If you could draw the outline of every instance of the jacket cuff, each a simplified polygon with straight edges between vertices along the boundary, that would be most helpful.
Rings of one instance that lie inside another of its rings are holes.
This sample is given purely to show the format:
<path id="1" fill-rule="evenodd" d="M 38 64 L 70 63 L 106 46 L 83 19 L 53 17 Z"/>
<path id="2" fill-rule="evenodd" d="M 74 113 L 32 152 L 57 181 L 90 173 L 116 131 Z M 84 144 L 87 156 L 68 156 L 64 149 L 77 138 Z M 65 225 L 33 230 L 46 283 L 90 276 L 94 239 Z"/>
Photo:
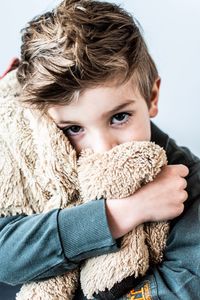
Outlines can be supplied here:
<path id="1" fill-rule="evenodd" d="M 99 200 L 93 200 L 84 204 L 72 208 L 68 208 L 60 210 L 58 216 L 58 223 L 60 235 L 61 243 L 62 244 L 64 253 L 67 259 L 77 263 L 84 259 L 108 253 L 113 252 L 118 250 L 118 244 L 111 234 L 108 224 L 106 215 L 105 202 L 104 198 Z"/>

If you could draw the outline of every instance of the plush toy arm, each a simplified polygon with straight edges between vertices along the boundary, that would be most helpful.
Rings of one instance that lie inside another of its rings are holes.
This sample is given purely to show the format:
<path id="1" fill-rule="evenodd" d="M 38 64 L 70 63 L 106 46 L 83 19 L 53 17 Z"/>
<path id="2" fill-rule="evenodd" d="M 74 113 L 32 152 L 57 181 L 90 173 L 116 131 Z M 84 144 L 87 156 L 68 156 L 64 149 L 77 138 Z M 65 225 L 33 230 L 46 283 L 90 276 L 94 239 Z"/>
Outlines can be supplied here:
<path id="1" fill-rule="evenodd" d="M 98 199 L 102 197 L 109 199 L 123 198 L 132 194 L 143 185 L 153 180 L 160 171 L 162 166 L 167 163 L 165 153 L 163 149 L 151 142 L 130 142 L 118 146 L 109 151 L 102 154 L 94 154 L 88 150 L 79 160 L 79 164 L 78 173 L 80 182 L 81 192 L 84 202 L 88 199 Z M 98 293 L 107 289 L 109 290 L 113 287 L 115 283 L 120 282 L 126 277 L 134 275 L 134 277 L 145 274 L 149 266 L 150 261 L 149 257 L 156 246 L 157 255 L 161 257 L 164 243 L 159 244 L 159 242 L 154 244 L 154 229 L 151 236 L 148 240 L 151 245 L 151 249 L 146 241 L 148 233 L 144 229 L 144 225 L 140 225 L 122 239 L 121 250 L 116 253 L 102 256 L 88 260 L 83 266 L 81 273 L 81 283 L 84 293 L 88 299 L 92 299 L 93 294 Z"/>

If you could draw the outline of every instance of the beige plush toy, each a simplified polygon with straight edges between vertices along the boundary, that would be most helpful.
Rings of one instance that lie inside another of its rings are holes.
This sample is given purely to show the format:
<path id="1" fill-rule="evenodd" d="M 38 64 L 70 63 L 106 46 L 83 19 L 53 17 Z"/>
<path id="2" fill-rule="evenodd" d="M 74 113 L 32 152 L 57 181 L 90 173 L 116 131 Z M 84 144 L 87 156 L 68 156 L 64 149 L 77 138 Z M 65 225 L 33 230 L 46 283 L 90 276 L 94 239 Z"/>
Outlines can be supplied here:
<path id="1" fill-rule="evenodd" d="M 65 136 L 47 116 L 43 116 L 38 112 L 22 106 L 20 102 L 20 87 L 16 78 L 16 72 L 12 71 L 0 83 L 0 169 L 1 173 L 0 180 L 0 216 L 6 216 L 24 213 L 29 215 L 48 211 L 55 208 L 69 207 L 91 199 L 125 197 L 133 193 L 142 185 L 152 180 L 166 162 L 164 150 L 151 142 L 142 142 L 128 143 L 118 146 L 103 154 L 97 154 L 87 151 L 80 157 L 78 169 L 77 167 L 76 154 Z M 88 260 L 82 267 L 81 274 L 81 284 L 84 292 L 90 299 L 94 292 L 103 291 L 130 275 L 144 275 L 152 261 L 157 264 L 162 258 L 162 254 L 165 244 L 168 227 L 167 223 L 154 223 L 146 225 L 141 225 L 123 238 L 121 251 L 114 254 L 106 255 Z M 69 300 L 73 299 L 79 276 L 79 271 L 75 270 L 45 281 L 25 284 L 17 296 L 16 300 Z M 78 197 L 80 192 L 82 197 Z"/>
<path id="2" fill-rule="evenodd" d="M 12 71 L 0 81 L 0 184 L 0 215 L 5 216 L 14 215 L 23 213 L 28 215 L 50 211 L 51 209 L 68 207 L 79 204 L 78 200 L 79 198 L 76 162 L 76 154 L 65 136 L 49 118 L 37 112 L 24 107 L 20 102 L 20 96 L 21 90 L 16 78 L 16 71 Z M 78 270 L 42 282 L 25 284 L 16 297 L 17 300 L 61 300 L 72 299 L 78 282 Z"/>
<path id="3" fill-rule="evenodd" d="M 111 150 L 102 154 L 94 154 L 90 151 L 86 151 L 79 160 L 79 164 L 78 173 L 83 201 L 85 202 L 89 199 L 98 199 L 102 197 L 110 199 L 127 197 L 132 194 L 143 185 L 153 180 L 167 162 L 166 158 L 165 151 L 156 144 L 149 142 L 130 142 L 115 147 Z M 127 277 L 133 275 L 137 277 L 145 274 L 149 267 L 150 263 L 159 263 L 162 259 L 168 231 L 168 224 L 165 222 L 156 222 L 138 226 L 123 238 L 120 251 L 118 252 L 90 259 L 82 266 L 81 275 L 81 285 L 84 293 L 88 299 L 92 299 L 92 295 L 106 289 L 110 290 L 116 283 L 120 282 Z"/>

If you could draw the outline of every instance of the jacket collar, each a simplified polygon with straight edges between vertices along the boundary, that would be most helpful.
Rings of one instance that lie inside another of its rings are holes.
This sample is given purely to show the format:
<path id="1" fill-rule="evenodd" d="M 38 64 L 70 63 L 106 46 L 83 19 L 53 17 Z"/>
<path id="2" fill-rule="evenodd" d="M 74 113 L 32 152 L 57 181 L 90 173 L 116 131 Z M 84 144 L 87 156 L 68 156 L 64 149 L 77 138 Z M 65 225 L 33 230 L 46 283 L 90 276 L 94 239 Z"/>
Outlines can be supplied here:
<path id="1" fill-rule="evenodd" d="M 169 140 L 169 136 L 161 130 L 152 122 L 151 123 L 151 141 L 154 142 L 165 149 L 166 151 L 168 146 Z"/>

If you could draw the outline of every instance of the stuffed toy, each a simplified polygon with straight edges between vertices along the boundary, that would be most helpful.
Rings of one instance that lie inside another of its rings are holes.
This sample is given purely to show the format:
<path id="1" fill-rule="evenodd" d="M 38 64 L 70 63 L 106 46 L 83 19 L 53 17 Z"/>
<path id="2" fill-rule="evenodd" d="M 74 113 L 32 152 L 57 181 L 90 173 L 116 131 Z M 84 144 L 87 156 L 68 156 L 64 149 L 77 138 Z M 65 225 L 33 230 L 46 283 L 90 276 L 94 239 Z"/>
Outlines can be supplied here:
<path id="1" fill-rule="evenodd" d="M 0 82 L 0 157 L 0 212 L 1 216 L 7 216 L 19 214 L 23 214 L 30 215 L 49 211 L 56 208 L 63 208 L 73 206 L 79 204 L 79 189 L 76 164 L 76 154 L 62 131 L 46 116 L 35 110 L 24 107 L 20 101 L 20 97 L 21 89 L 16 77 L 16 70 L 7 74 Z M 25 284 L 17 295 L 16 300 L 39 300 L 72 299 L 78 283 L 79 274 L 77 269 L 62 276 L 58 276 L 54 278 L 44 281 Z"/>
<path id="2" fill-rule="evenodd" d="M 0 83 L 0 151 L 1 155 L 0 164 L 1 175 L 0 180 L 0 208 L 1 216 L 6 216 L 24 213 L 28 215 L 45 212 L 57 208 L 63 208 L 77 205 L 90 199 L 111 198 L 123 198 L 132 194 L 143 185 L 153 180 L 167 162 L 164 150 L 152 142 L 133 142 L 122 144 L 102 154 L 96 154 L 89 150 L 83 151 L 77 163 L 76 154 L 65 135 L 47 115 L 42 115 L 37 111 L 24 106 L 20 101 L 21 90 L 16 78 L 16 71 L 11 71 Z M 124 237 L 121 242 L 121 248 L 118 252 L 89 259 L 81 267 L 81 271 L 75 270 L 54 278 L 39 282 L 26 283 L 17 295 L 16 300 L 72 300 L 80 275 L 81 286 L 87 298 L 91 299 L 93 294 L 113 287 L 115 283 L 120 282 L 128 276 L 133 275 L 137 277 L 145 274 L 151 264 L 161 262 L 169 226 L 165 221 L 140 225 Z"/>
<path id="3" fill-rule="evenodd" d="M 166 165 L 167 161 L 165 153 L 163 149 L 154 143 L 150 142 L 128 142 L 115 147 L 108 151 L 101 154 L 96 154 L 89 150 L 85 152 L 79 160 L 78 174 L 80 185 L 80 190 L 83 202 L 85 202 L 89 199 L 98 199 L 102 198 L 109 199 L 123 198 L 133 194 L 139 188 L 143 185 L 153 180 L 160 171 L 162 166 Z M 115 284 L 132 275 L 136 277 L 144 275 L 148 269 L 150 264 L 161 262 L 169 228 L 167 222 L 154 222 L 140 225 L 122 238 L 120 251 L 117 252 L 89 259 L 82 267 L 80 276 L 81 286 L 85 295 L 88 299 L 92 299 L 94 294 L 111 289 Z"/>

